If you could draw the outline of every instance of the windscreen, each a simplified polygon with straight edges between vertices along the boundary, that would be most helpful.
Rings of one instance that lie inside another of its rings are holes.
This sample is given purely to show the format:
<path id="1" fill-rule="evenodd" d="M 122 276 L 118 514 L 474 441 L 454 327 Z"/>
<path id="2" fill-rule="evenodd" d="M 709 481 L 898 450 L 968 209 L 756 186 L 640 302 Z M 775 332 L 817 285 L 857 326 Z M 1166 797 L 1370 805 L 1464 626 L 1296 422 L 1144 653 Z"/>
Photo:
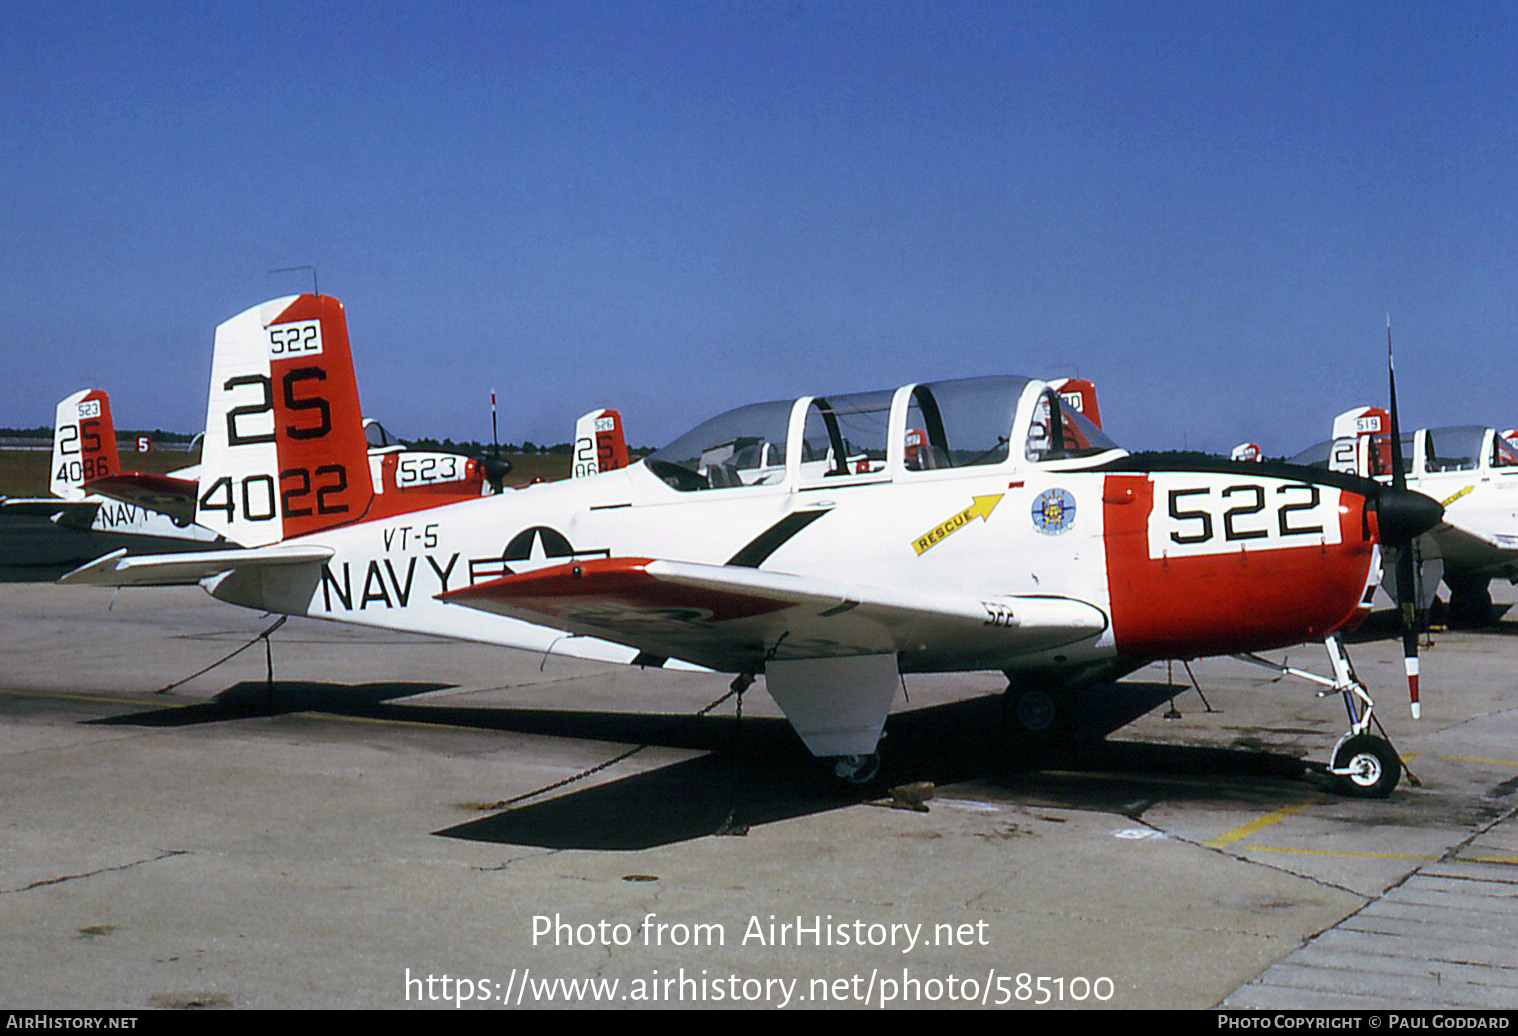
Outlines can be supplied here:
<path id="1" fill-rule="evenodd" d="M 784 479 L 787 432 L 792 403 L 787 400 L 745 406 L 714 417 L 649 456 L 645 462 L 648 469 L 679 491 L 695 491 L 777 484 Z"/>

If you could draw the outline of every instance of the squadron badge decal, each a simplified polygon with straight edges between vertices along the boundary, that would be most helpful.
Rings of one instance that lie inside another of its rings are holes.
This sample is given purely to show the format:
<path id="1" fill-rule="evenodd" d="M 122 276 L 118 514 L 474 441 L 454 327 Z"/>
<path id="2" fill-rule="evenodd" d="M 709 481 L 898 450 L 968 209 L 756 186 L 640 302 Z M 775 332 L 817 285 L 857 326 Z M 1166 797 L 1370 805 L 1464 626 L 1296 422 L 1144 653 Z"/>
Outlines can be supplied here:
<path id="1" fill-rule="evenodd" d="M 1076 504 L 1072 495 L 1064 489 L 1057 488 L 1043 491 L 1032 504 L 1031 514 L 1034 526 L 1040 532 L 1047 535 L 1057 535 L 1065 532 L 1072 527 L 1076 513 Z"/>

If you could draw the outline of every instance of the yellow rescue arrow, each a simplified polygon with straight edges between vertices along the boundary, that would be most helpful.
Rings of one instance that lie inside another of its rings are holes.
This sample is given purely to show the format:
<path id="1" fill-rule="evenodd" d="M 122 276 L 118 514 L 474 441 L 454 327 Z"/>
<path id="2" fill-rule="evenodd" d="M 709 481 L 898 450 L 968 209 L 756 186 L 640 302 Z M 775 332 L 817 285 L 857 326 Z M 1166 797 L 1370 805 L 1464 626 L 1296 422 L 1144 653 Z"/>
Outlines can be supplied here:
<path id="1" fill-rule="evenodd" d="M 1464 488 L 1459 491 L 1445 500 L 1441 501 L 1441 506 L 1446 507 L 1470 492 L 1476 487 L 1472 485 Z"/>
<path id="2" fill-rule="evenodd" d="M 974 496 L 972 505 L 936 526 L 913 542 L 914 549 L 919 556 L 954 532 L 968 524 L 976 517 L 988 520 L 990 515 L 1002 498 L 1003 494 Z"/>

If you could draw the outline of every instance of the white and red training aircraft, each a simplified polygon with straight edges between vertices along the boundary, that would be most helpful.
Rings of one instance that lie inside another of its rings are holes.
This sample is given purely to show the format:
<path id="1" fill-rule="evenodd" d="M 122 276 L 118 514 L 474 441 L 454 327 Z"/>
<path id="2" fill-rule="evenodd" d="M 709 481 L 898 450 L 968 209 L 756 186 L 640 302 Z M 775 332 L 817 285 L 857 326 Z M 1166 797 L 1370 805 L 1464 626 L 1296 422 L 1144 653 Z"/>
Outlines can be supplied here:
<path id="1" fill-rule="evenodd" d="M 209 543 L 219 539 L 216 533 L 193 524 L 194 467 L 166 475 L 123 474 L 109 398 L 105 390 L 85 389 L 65 397 L 56 407 L 49 489 L 54 496 L 43 498 L 8 498 L 0 501 L 0 513 L 49 517 L 58 526 L 90 532 L 145 538 L 166 542 Z M 100 490 L 118 484 L 135 487 L 132 499 Z"/>
<path id="2" fill-rule="evenodd" d="M 1399 439 L 1407 486 L 1441 502 L 1445 518 L 1415 543 L 1423 581 L 1422 604 L 1428 606 L 1441 577 L 1450 590 L 1450 619 L 1465 625 L 1483 625 L 1491 620 L 1490 580 L 1499 577 L 1518 583 L 1518 449 L 1504 430 L 1474 425 L 1419 429 Z M 1388 481 L 1392 478 L 1392 434 L 1389 413 L 1381 407 L 1363 406 L 1346 411 L 1334 418 L 1331 442 L 1307 450 L 1297 458 L 1303 463 L 1323 463 L 1332 470 Z"/>
<path id="3" fill-rule="evenodd" d="M 255 306 L 218 327 L 196 520 L 244 546 L 233 551 L 134 558 L 118 551 L 72 573 L 65 582 L 116 585 L 201 582 L 216 598 L 250 607 L 649 666 L 683 663 L 738 674 L 738 689 L 759 677 L 813 755 L 834 758 L 839 776 L 863 781 L 878 769 L 877 747 L 903 672 L 1001 670 L 1009 678 L 1008 715 L 1033 726 L 1081 686 L 1114 679 L 1152 660 L 1255 651 L 1325 639 L 1352 723 L 1333 751 L 1331 770 L 1354 794 L 1389 794 L 1401 767 L 1389 744 L 1369 733 L 1371 703 L 1334 636 L 1364 616 L 1378 577 L 1378 544 L 1411 536 L 1437 521 L 1438 508 L 1425 498 L 1347 475 L 1276 465 L 1163 466 L 1132 458 L 1066 404 L 1048 383 L 1021 377 L 987 377 L 755 404 L 713 417 L 635 465 L 417 513 L 391 513 L 369 480 L 343 309 L 334 298 L 302 294 Z"/>
<path id="4" fill-rule="evenodd" d="M 619 411 L 612 409 L 597 409 L 582 415 L 576 422 L 572 456 L 571 478 L 583 478 L 625 467 L 630 463 Z"/>

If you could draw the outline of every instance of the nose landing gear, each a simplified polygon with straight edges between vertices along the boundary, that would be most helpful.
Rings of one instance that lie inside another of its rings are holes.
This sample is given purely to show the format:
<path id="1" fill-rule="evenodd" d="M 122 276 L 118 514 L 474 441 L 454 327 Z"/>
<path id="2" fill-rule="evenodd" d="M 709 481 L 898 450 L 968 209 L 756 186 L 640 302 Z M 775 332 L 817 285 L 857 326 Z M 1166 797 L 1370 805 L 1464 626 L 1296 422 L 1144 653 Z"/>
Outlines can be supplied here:
<path id="1" fill-rule="evenodd" d="M 1319 697 L 1338 692 L 1342 696 L 1350 723 L 1349 728 L 1336 743 L 1328 770 L 1340 792 L 1353 797 L 1382 798 L 1389 796 L 1398 784 L 1404 768 L 1398 753 L 1388 739 L 1368 733 L 1373 721 L 1374 703 L 1365 686 L 1357 677 L 1338 634 L 1324 640 L 1334 675 L 1332 679 L 1249 654 L 1234 656 L 1241 660 L 1322 685 Z"/>

